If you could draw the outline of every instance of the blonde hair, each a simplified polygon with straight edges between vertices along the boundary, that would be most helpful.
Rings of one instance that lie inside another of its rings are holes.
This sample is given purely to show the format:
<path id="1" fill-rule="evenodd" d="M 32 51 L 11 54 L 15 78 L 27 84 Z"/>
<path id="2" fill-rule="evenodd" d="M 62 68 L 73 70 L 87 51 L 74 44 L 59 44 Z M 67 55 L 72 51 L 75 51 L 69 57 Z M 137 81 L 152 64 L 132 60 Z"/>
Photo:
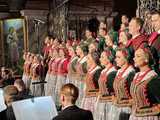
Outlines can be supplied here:
<path id="1" fill-rule="evenodd" d="M 12 85 L 9 85 L 4 88 L 3 96 L 4 94 L 5 101 L 7 105 L 11 105 L 12 102 L 17 100 L 18 98 L 18 93 L 19 93 L 17 88 L 16 87 Z"/>
<path id="2" fill-rule="evenodd" d="M 78 88 L 74 85 L 70 83 L 68 84 L 64 84 L 66 85 L 62 86 L 61 91 L 60 93 L 66 96 L 71 98 L 71 102 L 73 105 L 76 101 L 79 95 L 79 93 Z"/>

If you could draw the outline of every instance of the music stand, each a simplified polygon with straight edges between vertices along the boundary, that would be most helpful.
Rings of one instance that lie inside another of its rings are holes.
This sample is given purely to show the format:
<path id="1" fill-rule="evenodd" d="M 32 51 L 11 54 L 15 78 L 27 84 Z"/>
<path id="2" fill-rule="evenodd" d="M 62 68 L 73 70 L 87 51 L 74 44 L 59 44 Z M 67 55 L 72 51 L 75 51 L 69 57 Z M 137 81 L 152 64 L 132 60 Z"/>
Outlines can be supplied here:
<path id="1" fill-rule="evenodd" d="M 44 97 L 38 97 L 34 98 L 34 102 L 33 103 L 31 99 L 20 100 L 22 101 L 17 101 L 12 103 L 13 110 L 16 118 L 16 120 L 50 120 L 57 115 L 57 111 L 56 108 L 55 103 L 51 97 L 52 96 L 46 96 Z"/>

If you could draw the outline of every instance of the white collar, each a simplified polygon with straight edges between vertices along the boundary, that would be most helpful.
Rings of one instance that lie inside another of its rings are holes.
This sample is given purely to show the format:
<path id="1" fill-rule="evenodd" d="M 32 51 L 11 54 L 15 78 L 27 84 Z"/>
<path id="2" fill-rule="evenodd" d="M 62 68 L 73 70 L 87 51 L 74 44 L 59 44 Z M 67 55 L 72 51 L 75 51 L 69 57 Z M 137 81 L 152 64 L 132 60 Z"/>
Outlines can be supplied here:
<path id="1" fill-rule="evenodd" d="M 75 57 L 71 58 L 71 62 L 75 60 L 75 59 L 79 59 L 78 58 L 77 56 L 73 56 Z"/>
<path id="2" fill-rule="evenodd" d="M 69 107 L 74 106 L 73 104 L 69 105 L 68 105 L 64 107 L 62 107 L 62 111 L 63 110 Z"/>
<path id="3" fill-rule="evenodd" d="M 131 37 L 133 38 L 131 39 L 134 39 L 140 35 L 140 33 Z"/>
<path id="4" fill-rule="evenodd" d="M 80 61 L 81 65 L 82 64 L 87 61 L 87 56 L 84 56 Z"/>
<path id="5" fill-rule="evenodd" d="M 156 72 L 153 70 L 152 70 L 148 72 L 144 77 L 141 82 L 142 82 L 156 76 L 158 76 Z M 145 73 L 143 72 L 140 72 L 136 73 L 136 74 L 134 78 L 134 79 L 138 76 L 136 75 L 141 75 Z"/>
<path id="6" fill-rule="evenodd" d="M 160 34 L 160 28 L 158 31 L 158 34 Z"/>
<path id="7" fill-rule="evenodd" d="M 127 77 L 125 76 L 129 75 L 130 72 L 134 72 L 135 71 L 133 67 L 130 65 L 125 71 L 122 76 L 123 77 Z M 120 72 L 123 70 L 119 69 L 117 73 L 118 76 L 119 72 Z"/>
<path id="8" fill-rule="evenodd" d="M 91 72 L 90 70 L 90 73 L 94 73 L 96 70 L 100 69 L 100 66 L 97 65 Z"/>

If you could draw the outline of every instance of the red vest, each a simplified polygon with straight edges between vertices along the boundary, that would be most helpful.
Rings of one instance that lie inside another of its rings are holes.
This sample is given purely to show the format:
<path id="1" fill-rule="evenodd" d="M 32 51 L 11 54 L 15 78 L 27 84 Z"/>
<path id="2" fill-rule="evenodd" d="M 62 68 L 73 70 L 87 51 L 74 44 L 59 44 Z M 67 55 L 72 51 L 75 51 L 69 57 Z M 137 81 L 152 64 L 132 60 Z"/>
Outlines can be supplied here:
<path id="1" fill-rule="evenodd" d="M 133 39 L 130 39 L 127 44 L 126 47 L 133 47 L 134 50 L 136 50 L 140 47 L 144 45 L 146 42 L 147 44 L 147 36 L 142 34 L 143 35 L 140 35 Z"/>

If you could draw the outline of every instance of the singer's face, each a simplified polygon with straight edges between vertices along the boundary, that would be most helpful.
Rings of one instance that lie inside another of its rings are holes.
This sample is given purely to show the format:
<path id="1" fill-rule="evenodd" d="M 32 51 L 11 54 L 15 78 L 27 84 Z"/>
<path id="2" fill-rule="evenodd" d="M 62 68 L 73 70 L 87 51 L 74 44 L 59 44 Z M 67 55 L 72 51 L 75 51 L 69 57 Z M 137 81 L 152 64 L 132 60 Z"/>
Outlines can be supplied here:
<path id="1" fill-rule="evenodd" d="M 125 33 L 126 32 L 120 32 L 119 37 L 119 43 L 122 43 L 124 46 L 127 42 L 127 37 Z"/>
<path id="2" fill-rule="evenodd" d="M 69 47 L 68 50 L 70 56 L 73 56 L 74 54 L 74 49 L 71 47 Z"/>
<path id="3" fill-rule="evenodd" d="M 76 49 L 76 51 L 77 55 L 81 55 L 82 53 L 82 51 L 80 47 L 78 46 Z"/>
<path id="4" fill-rule="evenodd" d="M 122 67 L 127 61 L 124 55 L 123 55 L 122 51 L 117 51 L 116 54 L 116 59 L 115 60 L 118 67 Z"/>
<path id="5" fill-rule="evenodd" d="M 107 57 L 105 52 L 102 52 L 101 54 L 100 61 L 102 65 L 105 65 L 109 63 L 108 56 Z"/>
<path id="6" fill-rule="evenodd" d="M 94 52 L 92 51 L 96 51 L 97 48 L 96 47 L 92 42 L 89 46 L 89 53 Z"/>
<path id="7" fill-rule="evenodd" d="M 147 54 L 142 50 L 144 49 L 139 49 L 135 51 L 135 55 L 134 60 L 136 68 L 137 67 L 141 67 L 149 63 L 147 62 L 149 61 L 147 57 Z"/>
<path id="8" fill-rule="evenodd" d="M 152 24 L 155 30 L 155 31 L 159 31 L 160 29 L 160 15 L 156 14 L 154 16 L 153 14 L 151 18 L 152 20 Z"/>

